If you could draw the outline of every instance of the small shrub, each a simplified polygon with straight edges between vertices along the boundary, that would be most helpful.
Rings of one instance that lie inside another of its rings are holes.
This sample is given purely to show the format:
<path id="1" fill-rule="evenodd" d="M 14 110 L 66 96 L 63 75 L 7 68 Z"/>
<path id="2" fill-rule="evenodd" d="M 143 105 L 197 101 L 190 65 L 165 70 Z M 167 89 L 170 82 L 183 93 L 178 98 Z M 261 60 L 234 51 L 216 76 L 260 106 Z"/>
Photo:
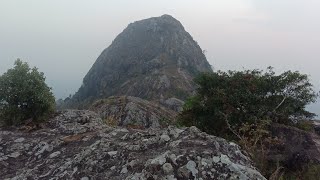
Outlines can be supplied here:
<path id="1" fill-rule="evenodd" d="M 48 87 L 45 82 L 45 78 L 43 73 L 38 71 L 35 67 L 31 69 L 28 64 L 18 59 L 15 63 L 14 69 L 9 69 L 7 72 L 0 76 L 0 121 L 7 125 L 17 125 L 23 123 L 27 121 L 37 123 L 44 121 L 54 112 L 55 104 L 55 99 L 51 91 L 51 88 Z"/>
<path id="2" fill-rule="evenodd" d="M 295 125 L 295 127 L 296 127 L 300 129 L 308 132 L 313 132 L 314 130 L 314 126 L 312 121 L 308 120 L 302 120 L 298 121 Z"/>
<path id="3" fill-rule="evenodd" d="M 159 120 L 159 122 L 162 127 L 166 127 L 170 125 L 171 123 L 172 125 L 172 121 L 167 118 L 163 117 L 162 116 Z"/>
<path id="4" fill-rule="evenodd" d="M 318 180 L 320 177 L 320 165 L 318 164 L 310 164 L 307 169 L 305 173 L 304 172 L 303 177 L 302 179 L 311 180 Z"/>
<path id="5" fill-rule="evenodd" d="M 105 122 L 108 126 L 113 127 L 114 127 L 118 126 L 118 122 L 116 118 L 113 116 L 108 116 L 107 118 L 106 116 Z"/>

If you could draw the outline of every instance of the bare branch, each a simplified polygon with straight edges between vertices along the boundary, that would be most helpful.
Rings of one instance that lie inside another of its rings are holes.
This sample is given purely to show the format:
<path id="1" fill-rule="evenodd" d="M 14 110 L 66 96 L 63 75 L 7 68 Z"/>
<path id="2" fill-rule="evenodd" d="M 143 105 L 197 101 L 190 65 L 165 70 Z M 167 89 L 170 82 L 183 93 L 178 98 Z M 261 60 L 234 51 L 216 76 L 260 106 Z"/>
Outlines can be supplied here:
<path id="1" fill-rule="evenodd" d="M 228 120 L 228 115 L 225 114 L 220 111 L 218 112 L 221 113 L 224 117 L 226 123 L 229 130 L 241 140 L 242 140 L 242 137 L 233 129 L 232 128 Z"/>
<path id="2" fill-rule="evenodd" d="M 274 112 L 284 103 L 287 98 L 285 95 L 283 99 L 280 103 L 281 104 L 277 104 L 279 105 L 272 111 Z"/>

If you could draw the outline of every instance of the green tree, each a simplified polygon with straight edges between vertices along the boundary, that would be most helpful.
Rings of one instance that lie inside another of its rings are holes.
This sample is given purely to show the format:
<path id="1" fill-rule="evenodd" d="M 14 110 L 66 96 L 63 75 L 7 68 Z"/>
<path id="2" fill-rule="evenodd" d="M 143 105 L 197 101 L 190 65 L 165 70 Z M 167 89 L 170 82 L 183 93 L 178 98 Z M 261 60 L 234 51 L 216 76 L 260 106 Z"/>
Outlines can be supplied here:
<path id="1" fill-rule="evenodd" d="M 236 136 L 240 140 L 239 130 L 243 124 L 247 123 L 252 124 L 257 124 L 261 120 L 271 120 L 269 121 L 285 124 L 296 123 L 300 119 L 311 118 L 315 115 L 305 110 L 305 106 L 315 101 L 318 95 L 313 89 L 307 75 L 297 72 L 287 71 L 277 76 L 271 66 L 265 71 L 255 70 L 235 71 L 207 73 L 201 75 L 194 80 L 198 85 L 197 94 L 189 99 L 186 103 L 183 111 L 180 116 L 179 120 L 180 124 L 189 126 L 194 125 L 206 132 L 227 138 L 233 138 Z"/>
<path id="2" fill-rule="evenodd" d="M 52 93 L 50 88 L 46 85 L 45 80 L 44 74 L 35 67 L 31 69 L 27 63 L 22 61 L 19 59 L 15 61 L 14 68 L 7 71 L 7 72 L 0 76 L 0 121 L 8 125 L 15 125 L 20 124 L 27 120 L 37 123 L 46 120 L 50 114 L 54 111 L 55 103 L 55 99 Z"/>

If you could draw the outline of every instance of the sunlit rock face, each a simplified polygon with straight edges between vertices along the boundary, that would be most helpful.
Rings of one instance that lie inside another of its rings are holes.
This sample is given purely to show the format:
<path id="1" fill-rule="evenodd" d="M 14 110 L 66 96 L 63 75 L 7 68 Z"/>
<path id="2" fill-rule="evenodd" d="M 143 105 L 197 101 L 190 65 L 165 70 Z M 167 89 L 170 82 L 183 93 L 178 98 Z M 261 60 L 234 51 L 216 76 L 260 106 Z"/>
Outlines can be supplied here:
<path id="1" fill-rule="evenodd" d="M 214 179 L 265 179 L 252 165 L 251 160 L 242 154 L 238 146 L 223 139 L 203 133 L 194 127 L 181 129 L 171 126 L 162 129 L 152 128 L 141 130 L 137 130 L 121 127 L 111 127 L 106 125 L 98 114 L 90 111 L 68 110 L 62 112 L 48 122 L 43 129 L 28 131 L 28 127 L 18 129 L 14 128 L 0 128 L 0 179 L 81 179 L 85 180 L 103 179 L 118 180 L 153 179 L 158 180 L 173 179 L 201 179 L 205 180 Z"/>
<path id="2" fill-rule="evenodd" d="M 198 44 L 184 28 L 179 21 L 168 15 L 146 19 L 129 24 L 127 28 L 115 38 L 111 45 L 102 52 L 83 80 L 83 84 L 72 99 L 76 105 L 80 103 L 84 104 L 92 102 L 95 100 L 115 95 L 126 95 L 138 97 L 149 100 L 161 101 L 165 101 L 170 98 L 177 98 L 183 100 L 193 93 L 195 89 L 193 78 L 201 72 L 211 72 L 212 69 Z"/>

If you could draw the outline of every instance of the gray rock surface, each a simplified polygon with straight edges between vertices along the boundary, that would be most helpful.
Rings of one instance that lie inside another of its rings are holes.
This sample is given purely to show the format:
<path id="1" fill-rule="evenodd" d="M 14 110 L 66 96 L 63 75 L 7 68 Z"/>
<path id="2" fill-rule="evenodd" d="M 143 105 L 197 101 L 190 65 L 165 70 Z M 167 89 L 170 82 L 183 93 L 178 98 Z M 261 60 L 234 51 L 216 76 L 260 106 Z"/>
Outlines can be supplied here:
<path id="1" fill-rule="evenodd" d="M 312 121 L 312 123 L 314 127 L 314 132 L 318 135 L 320 135 L 320 121 L 318 120 L 314 120 L 316 121 Z"/>
<path id="2" fill-rule="evenodd" d="M 89 104 L 95 100 L 112 96 L 125 95 L 138 97 L 149 100 L 154 100 L 159 101 L 161 98 L 166 99 L 174 97 L 184 100 L 196 89 L 192 79 L 201 72 L 212 72 L 212 69 L 198 44 L 184 28 L 180 22 L 169 15 L 164 15 L 159 17 L 155 17 L 139 21 L 129 24 L 125 30 L 117 36 L 110 46 L 103 51 L 83 80 L 83 84 L 75 95 L 65 103 L 75 106 L 79 104 Z"/>
<path id="3" fill-rule="evenodd" d="M 177 116 L 177 112 L 174 111 L 162 106 L 157 103 L 144 100 L 140 98 L 129 96 L 113 96 L 106 99 L 98 100 L 91 106 L 90 110 L 97 112 L 104 121 L 110 126 L 127 126 L 141 129 L 148 128 L 156 128 L 165 127 L 169 125 L 175 123 L 171 121 Z"/>
<path id="4" fill-rule="evenodd" d="M 281 124 L 273 123 L 270 127 L 272 137 L 277 137 L 277 143 L 273 143 L 269 148 L 266 154 L 267 156 L 267 160 L 275 164 L 280 162 L 280 163 L 285 165 L 289 169 L 292 171 L 298 171 L 312 164 L 320 164 L 320 136 L 313 132 L 309 132 L 290 126 L 283 125 Z"/>
<path id="5" fill-rule="evenodd" d="M 250 160 L 242 154 L 238 146 L 223 139 L 203 133 L 194 127 L 179 129 L 171 126 L 161 130 L 135 130 L 118 127 L 114 128 L 106 126 L 96 113 L 88 111 L 67 110 L 50 120 L 45 128 L 28 132 L 23 130 L 14 128 L 8 129 L 0 128 L 0 179 L 81 179 L 85 180 L 90 179 L 130 180 L 165 179 L 251 179 L 265 179 L 252 165 Z M 163 137 L 164 141 L 159 140 Z"/>
<path id="6" fill-rule="evenodd" d="M 183 109 L 184 101 L 181 100 L 176 98 L 170 98 L 166 100 L 160 100 L 161 105 L 162 105 L 177 112 L 181 112 Z"/>

